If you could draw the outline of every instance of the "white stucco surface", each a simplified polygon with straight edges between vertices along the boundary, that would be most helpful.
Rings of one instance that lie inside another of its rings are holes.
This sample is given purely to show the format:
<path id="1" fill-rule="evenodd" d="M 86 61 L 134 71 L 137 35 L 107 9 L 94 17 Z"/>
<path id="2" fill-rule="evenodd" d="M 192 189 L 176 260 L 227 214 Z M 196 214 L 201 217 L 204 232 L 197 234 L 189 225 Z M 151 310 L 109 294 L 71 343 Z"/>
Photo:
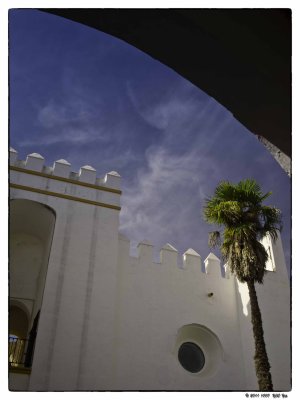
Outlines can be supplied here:
<path id="1" fill-rule="evenodd" d="M 256 390 L 257 386 L 253 363 L 253 345 L 249 299 L 245 286 L 241 284 L 226 270 L 225 278 L 221 273 L 220 260 L 211 253 L 204 259 L 205 273 L 201 270 L 202 258 L 191 248 L 183 256 L 183 268 L 177 265 L 178 251 L 169 243 L 161 249 L 160 263 L 153 262 L 153 245 L 140 242 L 137 258 L 129 255 L 130 241 L 119 233 L 120 176 L 114 172 L 97 179 L 94 168 L 82 167 L 78 174 L 71 173 L 71 166 L 64 160 L 57 161 L 52 168 L 44 168 L 44 159 L 33 154 L 26 163 L 17 160 L 15 150 L 11 159 L 11 198 L 31 200 L 48 206 L 55 214 L 55 223 L 44 280 L 37 277 L 38 264 L 43 263 L 39 241 L 19 232 L 12 240 L 13 260 L 22 258 L 22 252 L 30 252 L 28 269 L 30 280 L 13 280 L 14 294 L 40 292 L 41 311 L 32 368 L 28 390 Z M 281 244 L 265 243 L 271 250 L 275 267 L 267 273 L 264 286 L 257 288 L 259 301 L 262 310 L 267 348 L 271 364 L 275 390 L 290 390 L 289 307 L 289 286 Z M 195 343 L 202 349 L 206 361 L 203 369 L 197 373 L 188 372 L 179 364 L 178 347 L 186 341 Z M 41 174 L 23 172 L 30 163 L 32 170 Z M 23 238 L 21 251 L 16 248 L 19 238 Z"/>

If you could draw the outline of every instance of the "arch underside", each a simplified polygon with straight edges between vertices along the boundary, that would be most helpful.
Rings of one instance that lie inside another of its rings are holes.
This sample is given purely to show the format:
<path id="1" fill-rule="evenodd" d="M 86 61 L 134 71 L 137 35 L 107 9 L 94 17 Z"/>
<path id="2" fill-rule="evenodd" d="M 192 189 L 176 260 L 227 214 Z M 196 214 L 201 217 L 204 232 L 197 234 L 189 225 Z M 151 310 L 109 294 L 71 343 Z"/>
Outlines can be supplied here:
<path id="1" fill-rule="evenodd" d="M 291 141 L 291 10 L 287 9 L 54 9 L 42 9 L 42 10 L 79 22 L 117 37 L 136 47 L 174 70 L 221 103 L 250 131 L 264 144 L 286 172 L 290 173 Z"/>
<path id="2" fill-rule="evenodd" d="M 32 325 L 33 321 L 41 307 L 50 251 L 55 221 L 55 213 L 51 208 L 43 204 L 33 201 L 25 199 L 12 199 L 10 205 L 10 246 L 9 250 L 10 256 L 9 274 L 10 304 L 10 333 L 22 339 L 27 338 L 29 330 Z"/>

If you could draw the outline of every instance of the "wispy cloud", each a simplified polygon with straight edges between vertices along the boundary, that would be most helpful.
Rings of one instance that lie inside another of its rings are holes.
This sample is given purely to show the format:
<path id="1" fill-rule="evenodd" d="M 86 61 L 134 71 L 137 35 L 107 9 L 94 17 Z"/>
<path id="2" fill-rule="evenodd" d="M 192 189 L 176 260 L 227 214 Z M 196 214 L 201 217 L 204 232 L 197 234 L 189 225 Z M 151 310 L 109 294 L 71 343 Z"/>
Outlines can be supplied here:
<path id="1" fill-rule="evenodd" d="M 51 128 L 55 127 L 59 125 L 64 125 L 72 123 L 81 123 L 87 121 L 91 118 L 91 112 L 88 108 L 87 105 L 79 101 L 73 101 L 66 104 L 57 104 L 51 99 L 44 107 L 40 108 L 38 112 L 37 119 L 41 127 L 47 128 Z"/>
<path id="2" fill-rule="evenodd" d="M 160 147 L 147 153 L 146 162 L 147 167 L 140 171 L 134 183 L 130 186 L 125 187 L 122 200 L 122 209 L 120 219 L 120 230 L 130 238 L 134 244 L 144 239 L 150 240 L 158 251 L 165 243 L 170 242 L 181 252 L 192 246 L 197 251 L 207 247 L 207 230 L 202 221 L 202 208 L 205 199 L 209 193 L 209 189 L 207 185 L 207 176 L 213 174 L 208 157 L 198 158 L 195 150 L 181 155 L 170 154 L 166 148 Z"/>
<path id="3" fill-rule="evenodd" d="M 207 231 L 211 228 L 202 222 L 201 213 L 204 198 L 212 194 L 215 187 L 221 178 L 235 181 L 247 177 L 254 177 L 265 185 L 266 190 L 276 189 L 275 201 L 282 199 L 282 207 L 286 207 L 286 225 L 289 226 L 288 192 L 289 183 L 275 171 L 278 166 L 265 156 L 266 152 L 255 140 L 222 106 L 171 70 L 142 53 L 108 35 L 61 20 L 36 11 L 26 11 L 26 17 L 21 11 L 11 27 L 11 60 L 10 65 L 11 95 L 11 143 L 20 153 L 39 152 L 49 160 L 65 158 L 72 163 L 72 169 L 76 171 L 83 165 L 90 164 L 96 168 L 100 177 L 110 170 L 116 170 L 121 174 L 123 188 L 121 220 L 121 230 L 133 240 L 150 239 L 157 247 L 169 241 L 181 251 L 191 246 L 204 255 L 207 248 Z M 289 232 L 284 243 L 289 244 Z"/>
<path id="4" fill-rule="evenodd" d="M 264 149 L 255 144 L 255 138 L 243 128 L 223 106 L 207 96 L 199 96 L 190 85 L 181 84 L 174 92 L 165 93 L 158 103 L 148 101 L 143 106 L 139 98 L 140 94 L 134 92 L 130 85 L 128 90 L 136 111 L 146 122 L 154 127 L 162 129 L 162 138 L 160 142 L 149 147 L 145 153 L 145 158 L 135 178 L 130 183 L 126 182 L 122 198 L 122 209 L 120 217 L 121 232 L 128 236 L 134 244 L 144 239 L 150 240 L 157 249 L 167 242 L 171 242 L 181 253 L 190 246 L 202 254 L 204 249 L 209 252 L 207 242 L 208 232 L 213 228 L 204 222 L 202 216 L 202 209 L 206 198 L 211 196 L 217 184 L 222 180 L 236 181 L 245 177 L 256 177 L 254 167 L 256 158 L 263 157 Z M 249 153 L 249 146 L 258 151 L 254 154 Z"/>
<path id="5" fill-rule="evenodd" d="M 180 151 L 172 151 L 168 143 L 168 135 L 160 145 L 149 148 L 145 156 L 144 168 L 141 168 L 132 184 L 125 187 L 122 201 L 121 224 L 120 228 L 132 241 L 139 241 L 145 239 L 150 240 L 154 245 L 159 247 L 169 241 L 183 251 L 192 246 L 197 250 L 207 246 L 207 225 L 203 229 L 202 208 L 205 198 L 212 192 L 212 183 L 218 174 L 218 169 L 213 152 L 210 155 L 208 150 L 212 147 L 211 137 L 206 138 L 200 134 L 197 139 L 185 145 L 185 148 Z M 226 128 L 226 118 L 214 124 L 217 132 L 215 138 Z M 175 130 L 173 138 L 177 138 Z"/>
<path id="6" fill-rule="evenodd" d="M 149 99 L 137 85 L 137 87 L 130 81 L 126 81 L 126 87 L 127 95 L 131 102 L 135 110 L 146 123 L 153 127 L 164 131 L 170 128 L 178 119 L 185 120 L 188 115 L 189 117 L 195 113 L 201 103 L 201 109 L 205 109 L 206 104 L 209 104 L 211 100 L 208 96 L 204 95 L 200 102 L 200 91 L 195 99 L 195 89 L 190 82 L 184 80 L 178 79 L 173 86 L 168 88 L 169 90 L 163 91 L 155 96 L 151 95 Z"/>
<path id="7" fill-rule="evenodd" d="M 143 102 L 143 94 L 139 90 L 135 90 L 131 82 L 126 81 L 127 94 L 134 108 L 144 121 L 153 127 L 162 130 L 167 129 L 172 121 L 179 116 L 183 119 L 188 114 L 190 114 L 195 104 L 192 99 L 186 99 L 183 102 L 182 96 L 183 94 L 181 90 L 181 97 L 175 96 L 168 92 L 164 93 L 159 100 L 151 101 Z"/>
<path id="8" fill-rule="evenodd" d="M 37 108 L 36 125 L 39 130 L 43 133 L 36 137 L 30 136 L 20 142 L 20 146 L 44 145 L 46 146 L 65 142 L 71 145 L 78 145 L 90 143 L 97 141 L 108 141 L 107 131 L 100 124 L 95 122 L 95 113 L 88 104 L 78 99 L 74 99 L 70 100 L 66 98 L 63 102 L 56 102 L 51 99 L 46 105 Z"/>
<path id="9" fill-rule="evenodd" d="M 25 139 L 20 141 L 20 145 L 26 147 L 34 145 L 41 145 L 45 146 L 54 144 L 65 143 L 75 145 L 80 145 L 80 144 L 93 142 L 95 140 L 100 140 L 101 138 L 98 131 L 91 128 L 75 129 L 77 128 L 70 128 L 64 129 L 64 128 L 60 130 L 59 135 L 56 135 L 52 133 L 43 133 L 43 135 L 33 139 Z"/>

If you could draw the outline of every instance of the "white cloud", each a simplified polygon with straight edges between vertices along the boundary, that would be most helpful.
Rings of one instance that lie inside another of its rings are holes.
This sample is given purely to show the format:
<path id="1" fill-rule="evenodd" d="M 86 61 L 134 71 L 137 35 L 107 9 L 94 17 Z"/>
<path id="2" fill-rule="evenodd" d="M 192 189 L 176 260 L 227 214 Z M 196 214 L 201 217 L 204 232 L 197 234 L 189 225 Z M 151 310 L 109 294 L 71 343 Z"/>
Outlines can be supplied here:
<path id="1" fill-rule="evenodd" d="M 36 125 L 41 129 L 42 134 L 37 137 L 30 136 L 32 137 L 19 142 L 21 146 L 31 146 L 36 144 L 41 145 L 50 145 L 65 142 L 74 145 L 86 144 L 95 141 L 108 141 L 107 133 L 100 123 L 95 124 L 94 117 L 94 111 L 90 109 L 88 105 L 78 98 L 70 100 L 65 99 L 64 104 L 56 103 L 50 99 L 46 105 L 37 109 Z"/>
<path id="2" fill-rule="evenodd" d="M 180 155 L 171 154 L 162 147 L 148 153 L 146 157 L 147 168 L 143 169 L 138 175 L 134 184 L 130 187 L 125 188 L 122 198 L 122 206 L 120 230 L 133 240 L 148 239 L 156 246 L 160 246 L 167 242 L 171 242 L 180 236 L 190 237 L 195 234 L 196 226 L 201 225 L 201 205 L 206 197 L 203 186 L 208 172 L 204 165 L 209 161 L 205 158 L 199 159 L 195 151 Z"/>
<path id="3" fill-rule="evenodd" d="M 42 127 L 47 128 L 52 128 L 59 125 L 64 125 L 72 123 L 84 122 L 90 119 L 92 115 L 86 104 L 85 104 L 79 100 L 72 100 L 72 102 L 67 102 L 64 104 L 56 104 L 52 99 L 45 106 L 39 109 L 37 117 L 38 121 Z"/>
<path id="4" fill-rule="evenodd" d="M 127 94 L 137 113 L 141 116 L 143 120 L 151 126 L 158 129 L 163 130 L 167 129 L 172 121 L 180 116 L 181 119 L 185 119 L 186 115 L 190 115 L 196 103 L 190 98 L 183 99 L 184 91 L 181 87 L 176 88 L 179 90 L 176 97 L 173 92 L 165 92 L 159 100 L 142 102 L 144 94 L 134 89 L 132 83 L 128 81 L 126 82 Z M 182 86 L 182 82 L 178 82 L 178 86 Z M 188 87 L 192 86 L 187 82 Z"/>
<path id="5" fill-rule="evenodd" d="M 101 130 L 97 130 L 92 127 L 76 128 L 69 127 L 67 128 L 61 128 L 57 133 L 45 133 L 37 138 L 27 139 L 20 141 L 20 146 L 44 145 L 44 146 L 61 143 L 65 142 L 73 145 L 78 145 L 92 142 L 95 140 L 101 140 L 101 138 L 106 139 L 101 136 Z"/>
<path id="6" fill-rule="evenodd" d="M 180 92 L 172 95 L 165 96 L 164 100 L 157 104 L 148 103 L 147 108 L 136 108 L 147 122 L 156 127 L 164 127 L 162 143 L 152 146 L 146 151 L 144 166 L 137 174 L 136 178 L 130 187 L 127 183 L 122 196 L 122 209 L 120 219 L 120 230 L 135 243 L 144 239 L 148 240 L 158 247 L 169 241 L 181 251 L 187 250 L 178 246 L 194 247 L 197 251 L 201 247 L 207 246 L 207 226 L 202 219 L 202 207 L 206 196 L 211 194 L 214 178 L 220 174 L 214 148 L 215 142 L 221 139 L 232 117 L 230 113 L 224 113 L 224 108 L 208 97 L 203 102 L 191 95 L 185 87 L 184 93 Z M 133 93 L 129 88 L 130 96 L 134 99 Z"/>

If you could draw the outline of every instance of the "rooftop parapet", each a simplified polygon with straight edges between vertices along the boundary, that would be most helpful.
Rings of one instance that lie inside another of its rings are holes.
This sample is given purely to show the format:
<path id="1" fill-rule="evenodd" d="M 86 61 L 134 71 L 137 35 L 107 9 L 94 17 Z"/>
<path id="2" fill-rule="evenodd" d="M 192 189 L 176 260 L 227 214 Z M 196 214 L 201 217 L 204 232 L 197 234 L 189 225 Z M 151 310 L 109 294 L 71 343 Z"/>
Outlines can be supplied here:
<path id="1" fill-rule="evenodd" d="M 177 266 L 178 260 L 178 250 L 171 245 L 171 244 L 168 243 L 164 245 L 160 251 L 160 262 L 163 264 L 165 264 Z"/>
<path id="2" fill-rule="evenodd" d="M 141 242 L 140 242 L 137 247 L 138 249 L 138 258 L 141 259 L 145 260 L 148 262 L 153 262 L 153 247 L 154 247 L 149 241 L 145 240 Z"/>
<path id="3" fill-rule="evenodd" d="M 61 159 L 55 161 L 52 167 L 44 166 L 45 160 L 43 156 L 37 153 L 32 153 L 27 156 L 26 161 L 18 160 L 18 152 L 14 149 L 10 147 L 10 165 L 12 170 L 16 170 L 20 172 L 25 172 L 25 170 L 34 175 L 43 176 L 49 178 L 66 181 L 72 181 L 88 185 L 103 187 L 106 187 L 115 191 L 116 193 L 121 194 L 120 190 L 120 176 L 115 170 L 108 173 L 102 178 L 96 178 L 97 173 L 96 169 L 88 165 L 83 166 L 80 168 L 78 173 L 71 172 L 71 165 L 68 161 Z"/>
<path id="4" fill-rule="evenodd" d="M 71 170 L 70 171 L 71 165 L 67 160 L 61 159 L 56 161 L 55 161 L 53 165 L 53 175 L 62 177 L 66 178 L 69 177 Z"/>
<path id="5" fill-rule="evenodd" d="M 205 268 L 206 274 L 211 275 L 217 276 L 221 276 L 221 264 L 220 260 L 215 254 L 211 253 L 209 253 L 209 254 L 205 260 L 204 261 Z"/>
<path id="6" fill-rule="evenodd" d="M 14 149 L 11 147 L 10 148 L 10 155 L 9 157 L 10 165 L 14 165 L 16 162 L 18 158 L 18 152 Z"/>
<path id="7" fill-rule="evenodd" d="M 191 248 L 189 248 L 183 255 L 183 268 L 185 269 L 192 270 L 201 271 L 201 256 L 196 251 Z"/>
<path id="8" fill-rule="evenodd" d="M 224 268 L 225 276 L 224 274 L 225 278 L 229 279 L 231 275 L 230 267 L 229 266 L 227 262 L 225 265 L 224 263 Z"/>
<path id="9" fill-rule="evenodd" d="M 203 273 L 201 267 L 202 263 L 202 259 L 199 253 L 197 253 L 194 249 L 190 248 L 184 253 L 182 254 L 183 264 L 183 269 L 178 263 L 178 250 L 168 242 L 167 244 L 162 247 L 160 251 L 160 264 L 173 266 L 175 268 L 199 272 L 199 274 L 216 276 L 218 278 L 223 278 L 221 271 L 221 262 L 219 258 L 212 253 L 210 253 L 204 261 L 205 269 L 205 273 Z M 138 250 L 137 255 L 141 262 L 146 261 L 148 263 L 152 263 L 157 266 L 157 263 L 154 259 L 154 245 L 147 240 L 144 240 L 138 244 L 137 249 Z M 130 248 L 130 240 L 124 235 L 119 233 L 119 240 L 122 242 L 126 242 L 128 249 Z M 229 270 L 225 264 L 224 266 L 225 272 L 225 277 L 229 278 L 230 274 Z M 129 257 L 129 250 L 127 255 Z"/>
<path id="10" fill-rule="evenodd" d="M 31 153 L 33 154 L 29 154 L 26 159 L 25 166 L 26 169 L 35 171 L 40 172 L 43 170 L 45 159 L 44 161 L 44 157 L 37 153 Z"/>
<path id="11" fill-rule="evenodd" d="M 93 184 L 95 184 L 96 180 L 96 170 L 91 166 L 87 165 L 80 168 L 78 177 L 80 182 L 85 182 Z"/>
<path id="12" fill-rule="evenodd" d="M 116 189 L 120 188 L 120 180 L 121 178 L 117 171 L 112 171 L 108 173 L 107 173 L 104 179 L 104 183 L 108 186 Z"/>

